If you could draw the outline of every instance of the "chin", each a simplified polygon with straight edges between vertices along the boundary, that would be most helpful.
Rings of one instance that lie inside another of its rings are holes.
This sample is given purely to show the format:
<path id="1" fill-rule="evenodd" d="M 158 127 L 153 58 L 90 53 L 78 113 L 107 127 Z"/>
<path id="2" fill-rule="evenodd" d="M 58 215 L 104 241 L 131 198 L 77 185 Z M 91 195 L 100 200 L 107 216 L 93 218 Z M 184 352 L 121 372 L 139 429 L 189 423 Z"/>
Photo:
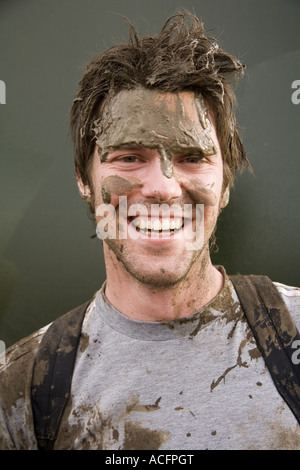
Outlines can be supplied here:
<path id="1" fill-rule="evenodd" d="M 176 273 L 166 271 L 163 267 L 157 272 L 145 273 L 141 272 L 135 273 L 131 273 L 139 282 L 150 287 L 160 290 L 169 289 L 176 286 L 180 282 L 184 279 L 187 273 L 184 273 L 181 277 Z"/>
<path id="2" fill-rule="evenodd" d="M 189 251 L 185 255 L 167 256 L 160 255 L 155 254 L 155 250 L 152 254 L 138 253 L 128 247 L 115 240 L 106 240 L 106 244 L 109 249 L 110 254 L 114 254 L 120 266 L 125 272 L 140 283 L 148 287 L 162 290 L 174 287 L 183 280 L 187 275 L 199 256 L 199 252 Z"/>

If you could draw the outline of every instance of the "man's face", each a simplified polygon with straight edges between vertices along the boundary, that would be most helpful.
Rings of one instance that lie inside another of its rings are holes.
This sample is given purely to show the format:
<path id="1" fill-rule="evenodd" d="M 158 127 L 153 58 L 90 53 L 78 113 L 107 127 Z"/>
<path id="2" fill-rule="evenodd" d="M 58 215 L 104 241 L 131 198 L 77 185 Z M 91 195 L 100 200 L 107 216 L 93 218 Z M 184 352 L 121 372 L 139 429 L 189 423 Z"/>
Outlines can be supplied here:
<path id="1" fill-rule="evenodd" d="M 209 118 L 202 97 L 195 96 L 193 92 L 165 93 L 138 88 L 130 91 L 122 91 L 105 103 L 102 119 L 95 123 L 96 143 L 91 174 L 97 223 L 103 221 L 103 212 L 96 209 L 108 203 L 114 208 L 117 225 L 115 237 L 105 239 L 104 246 L 107 269 L 110 263 L 119 263 L 119 268 L 148 285 L 164 287 L 173 285 L 185 277 L 192 268 L 204 262 L 204 256 L 208 257 L 208 242 L 214 230 L 220 209 L 226 205 L 227 194 L 222 193 L 223 173 L 222 157 L 214 125 Z M 187 249 L 187 232 L 198 228 L 196 207 L 203 208 L 203 243 L 194 249 Z M 185 218 L 185 208 L 193 209 Z M 126 201 L 126 205 L 120 204 L 121 199 Z M 132 209 L 140 207 L 139 213 Z M 178 208 L 172 212 L 165 209 Z"/>

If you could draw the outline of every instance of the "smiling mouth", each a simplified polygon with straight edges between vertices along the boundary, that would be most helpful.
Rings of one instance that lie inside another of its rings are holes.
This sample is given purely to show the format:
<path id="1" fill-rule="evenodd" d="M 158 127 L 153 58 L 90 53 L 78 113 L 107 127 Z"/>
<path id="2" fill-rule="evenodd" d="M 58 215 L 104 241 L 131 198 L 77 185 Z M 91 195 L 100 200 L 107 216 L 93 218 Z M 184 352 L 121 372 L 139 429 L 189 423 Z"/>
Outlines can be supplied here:
<path id="1" fill-rule="evenodd" d="M 162 237 L 165 236 L 169 236 L 181 230 L 184 226 L 184 219 L 180 218 L 147 218 L 139 217 L 134 219 L 129 217 L 128 221 L 135 229 L 137 231 L 145 235 L 152 236 L 158 236 Z"/>

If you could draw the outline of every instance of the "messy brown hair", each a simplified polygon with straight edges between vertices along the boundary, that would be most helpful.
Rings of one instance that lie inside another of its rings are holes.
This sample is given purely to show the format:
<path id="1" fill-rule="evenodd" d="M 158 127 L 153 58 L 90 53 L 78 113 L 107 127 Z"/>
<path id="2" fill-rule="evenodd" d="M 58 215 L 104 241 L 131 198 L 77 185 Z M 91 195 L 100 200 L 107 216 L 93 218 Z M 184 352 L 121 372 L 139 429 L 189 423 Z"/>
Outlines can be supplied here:
<path id="1" fill-rule="evenodd" d="M 214 116 L 217 134 L 220 143 L 224 165 L 224 187 L 233 185 L 236 171 L 246 166 L 250 167 L 239 132 L 234 113 L 235 95 L 232 87 L 243 72 L 244 66 L 234 57 L 221 49 L 213 38 L 206 36 L 202 22 L 188 11 L 169 17 L 158 35 L 139 37 L 134 27 L 130 24 L 129 43 L 114 45 L 89 64 L 85 74 L 80 82 L 80 88 L 71 110 L 71 127 L 74 144 L 75 173 L 82 179 L 83 184 L 91 186 L 89 170 L 95 146 L 95 136 L 93 130 L 93 122 L 99 118 L 99 111 L 108 93 L 116 94 L 122 90 L 133 89 L 141 85 L 147 89 L 155 89 L 166 92 L 192 91 L 202 94 Z"/>

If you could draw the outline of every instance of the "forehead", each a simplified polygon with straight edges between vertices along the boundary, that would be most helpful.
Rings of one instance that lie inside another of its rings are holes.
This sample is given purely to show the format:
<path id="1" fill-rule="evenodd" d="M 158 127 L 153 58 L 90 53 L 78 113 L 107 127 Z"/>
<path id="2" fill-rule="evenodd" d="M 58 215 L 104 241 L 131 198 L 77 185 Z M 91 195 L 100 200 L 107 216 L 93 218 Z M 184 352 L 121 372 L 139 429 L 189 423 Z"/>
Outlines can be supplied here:
<path id="1" fill-rule="evenodd" d="M 123 119 L 133 124 L 132 118 L 134 119 L 136 111 L 139 113 L 140 120 L 150 123 L 154 126 L 158 126 L 162 124 L 166 125 L 172 119 L 176 120 L 185 118 L 197 123 L 197 115 L 195 103 L 195 93 L 188 91 L 175 93 L 167 92 L 161 92 L 157 90 L 149 90 L 142 87 L 139 87 L 132 90 L 123 90 L 113 97 L 109 99 L 104 108 L 104 113 L 106 118 L 108 112 L 114 120 L 119 119 Z"/>
<path id="2" fill-rule="evenodd" d="M 134 142 L 143 138 L 152 138 L 153 143 L 157 145 L 157 139 L 170 138 L 181 140 L 186 140 L 188 131 L 192 139 L 196 131 L 200 132 L 207 128 L 209 123 L 205 103 L 201 95 L 195 96 L 194 92 L 188 91 L 174 93 L 160 92 L 156 90 L 150 90 L 140 87 L 131 90 L 123 90 L 116 95 L 108 99 L 104 106 L 101 118 L 95 122 L 94 130 L 100 146 L 115 146 L 122 139 L 124 144 Z"/>
<path id="3" fill-rule="evenodd" d="M 210 133 L 211 127 L 204 100 L 201 95 L 196 95 L 192 92 L 186 91 L 175 93 L 160 92 L 156 90 L 149 90 L 141 87 L 130 90 L 123 90 L 116 95 L 108 98 L 103 109 L 101 118 L 94 123 L 94 130 L 101 160 L 104 162 L 110 150 L 135 144 L 150 148 L 158 149 L 163 161 L 171 160 L 174 154 L 189 151 L 198 151 L 210 156 L 217 152 Z"/>

